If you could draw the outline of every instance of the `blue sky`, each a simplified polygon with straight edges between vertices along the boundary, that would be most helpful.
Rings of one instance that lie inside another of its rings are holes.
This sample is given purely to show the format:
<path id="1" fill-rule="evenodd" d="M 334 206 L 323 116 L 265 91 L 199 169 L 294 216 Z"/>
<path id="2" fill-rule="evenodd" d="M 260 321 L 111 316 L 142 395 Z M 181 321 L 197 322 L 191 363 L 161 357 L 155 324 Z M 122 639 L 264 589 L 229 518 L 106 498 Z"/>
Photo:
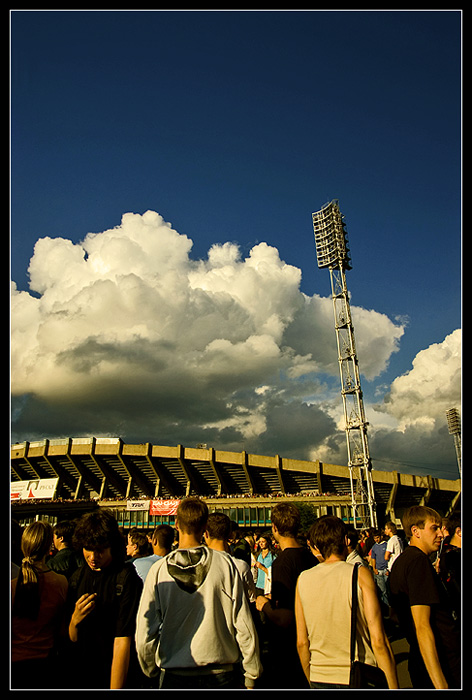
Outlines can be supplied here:
<path id="1" fill-rule="evenodd" d="M 444 352 L 444 342 L 461 324 L 461 11 L 30 11 L 11 12 L 11 276 L 19 290 L 46 301 L 52 289 L 44 279 L 30 290 L 27 270 L 38 239 L 64 239 L 78 246 L 89 233 L 99 234 L 121 225 L 123 214 L 155 211 L 180 235 L 192 240 L 189 261 L 206 260 L 213 244 L 237 243 L 243 261 L 261 242 L 277 249 L 280 260 L 301 271 L 299 291 L 309 298 L 330 296 L 329 273 L 317 268 L 310 214 L 332 199 L 338 199 L 347 224 L 353 267 L 347 276 L 352 305 L 381 315 L 403 331 L 376 377 L 374 369 L 362 383 L 367 400 L 393 402 L 392 382 L 411 370 L 416 357 L 433 346 Z M 439 470 L 454 479 L 455 454 L 448 435 L 437 468 L 433 460 L 441 418 L 428 414 L 419 418 L 430 432 L 429 457 L 409 456 L 406 442 L 396 460 L 411 472 Z M 25 381 L 17 389 L 12 369 L 12 392 L 24 408 L 12 414 L 21 416 L 12 437 L 65 430 L 51 413 L 50 423 L 35 421 L 45 396 Z M 446 402 L 461 402 L 456 389 L 447 395 L 450 377 L 441 382 L 432 363 L 431 374 Z M 393 436 L 388 446 L 378 440 L 379 468 L 391 468 Z M 265 413 L 265 441 L 249 445 L 267 450 L 276 413 Z M 210 438 L 238 448 L 237 439 L 223 439 L 222 420 L 231 421 L 226 412 Z M 365 366 L 376 351 L 372 320 L 372 337 L 365 335 Z M 335 401 L 336 378 L 323 368 L 317 379 L 332 384 L 330 400 Z M 121 426 L 128 437 L 137 437 L 123 414 L 110 431 Z M 37 253 L 35 269 L 45 269 L 53 257 Z M 182 426 L 180 441 L 190 440 L 197 431 L 195 420 L 191 431 Z M 38 359 L 37 372 L 51 372 Z M 51 282 L 57 298 L 66 293 Z M 178 439 L 168 428 L 162 438 Z M 238 410 L 250 412 L 255 407 L 246 403 Z M 328 427 L 322 448 L 328 453 Z M 321 449 L 321 441 L 314 440 L 311 450 Z M 340 457 L 332 442 L 333 463 Z M 12 309 L 13 339 L 16 327 Z M 84 331 L 81 342 L 91 338 Z"/>

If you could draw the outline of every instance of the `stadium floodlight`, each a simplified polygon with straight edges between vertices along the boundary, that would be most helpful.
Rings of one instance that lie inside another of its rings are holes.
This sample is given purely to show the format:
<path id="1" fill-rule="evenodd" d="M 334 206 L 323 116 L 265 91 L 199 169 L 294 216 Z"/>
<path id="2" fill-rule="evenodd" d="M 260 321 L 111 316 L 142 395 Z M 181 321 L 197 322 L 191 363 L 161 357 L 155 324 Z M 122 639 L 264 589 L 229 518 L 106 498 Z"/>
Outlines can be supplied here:
<path id="1" fill-rule="evenodd" d="M 323 206 L 321 210 L 312 214 L 318 265 L 321 268 L 341 267 L 344 269 L 351 269 L 351 263 L 349 245 L 343 216 L 340 211 L 338 201 L 335 200 Z"/>
<path id="2" fill-rule="evenodd" d="M 458 466 L 460 477 L 461 475 L 461 420 L 459 412 L 456 408 L 451 408 L 446 412 L 449 434 L 453 435 L 454 443 L 455 447 Z"/>
<path id="3" fill-rule="evenodd" d="M 353 327 L 345 271 L 352 269 L 347 234 L 343 216 L 340 211 L 338 201 L 334 199 L 319 211 L 312 214 L 316 251 L 319 268 L 329 268 L 330 274 L 335 326 L 347 447 L 348 465 L 350 473 L 352 514 L 355 527 L 377 527 L 377 516 L 367 435 L 367 423 L 365 416 Z"/>

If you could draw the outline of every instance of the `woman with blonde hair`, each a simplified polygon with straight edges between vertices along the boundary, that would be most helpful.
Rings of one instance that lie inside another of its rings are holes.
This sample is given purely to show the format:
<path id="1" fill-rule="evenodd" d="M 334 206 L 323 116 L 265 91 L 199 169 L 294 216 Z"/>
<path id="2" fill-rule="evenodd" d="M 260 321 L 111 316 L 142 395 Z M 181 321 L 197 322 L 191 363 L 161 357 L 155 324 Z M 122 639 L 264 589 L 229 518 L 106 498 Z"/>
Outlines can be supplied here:
<path id="1" fill-rule="evenodd" d="M 27 526 L 22 534 L 21 545 L 23 557 L 18 575 L 11 583 L 12 601 L 11 628 L 11 688 L 41 689 L 54 687 L 52 681 L 56 674 L 52 656 L 64 617 L 68 585 L 66 577 L 50 570 L 46 564 L 46 559 L 51 547 L 53 536 L 53 530 L 49 522 L 37 521 Z"/>

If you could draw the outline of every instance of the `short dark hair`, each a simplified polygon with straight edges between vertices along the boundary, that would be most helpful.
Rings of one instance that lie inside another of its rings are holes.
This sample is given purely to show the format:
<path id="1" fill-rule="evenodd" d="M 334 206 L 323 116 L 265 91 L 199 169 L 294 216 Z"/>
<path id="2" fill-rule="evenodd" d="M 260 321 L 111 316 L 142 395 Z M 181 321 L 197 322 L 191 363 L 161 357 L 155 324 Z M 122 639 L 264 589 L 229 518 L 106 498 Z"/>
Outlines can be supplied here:
<path id="1" fill-rule="evenodd" d="M 150 554 L 150 545 L 147 537 L 145 533 L 136 528 L 131 530 L 128 534 L 130 540 L 132 544 L 138 546 L 138 553 L 141 557 Z"/>
<path id="2" fill-rule="evenodd" d="M 272 509 L 271 516 L 271 522 L 277 529 L 281 536 L 291 536 L 296 537 L 300 526 L 300 513 L 298 509 L 294 504 L 288 503 L 279 503 Z"/>
<path id="3" fill-rule="evenodd" d="M 164 524 L 159 524 L 154 530 L 152 534 L 152 542 L 158 544 L 161 548 L 171 550 L 174 540 L 174 529 L 170 525 Z"/>
<path id="4" fill-rule="evenodd" d="M 357 546 L 359 541 L 359 531 L 354 529 L 353 527 L 349 527 L 347 530 L 347 536 L 349 540 L 349 544 L 354 550 Z"/>
<path id="5" fill-rule="evenodd" d="M 443 518 L 442 523 L 443 527 L 447 529 L 450 537 L 452 537 L 455 533 L 458 528 L 461 529 L 461 519 L 460 515 L 456 514 L 447 518 Z"/>
<path id="6" fill-rule="evenodd" d="M 54 527 L 54 533 L 57 538 L 63 538 L 64 542 L 68 545 L 72 545 L 72 540 L 75 528 L 75 523 L 71 521 L 59 521 Z"/>
<path id="7" fill-rule="evenodd" d="M 313 524 L 309 532 L 309 540 L 311 545 L 316 547 L 320 552 L 324 559 L 328 558 L 332 554 L 340 555 L 345 551 L 347 528 L 345 524 L 340 518 L 330 515 L 325 515 L 317 519 Z"/>
<path id="8" fill-rule="evenodd" d="M 230 537 L 231 531 L 231 522 L 229 517 L 223 513 L 211 513 L 208 517 L 206 528 L 211 539 L 226 540 Z"/>
<path id="9" fill-rule="evenodd" d="M 208 517 L 208 508 L 205 502 L 198 498 L 194 497 L 187 497 L 181 501 L 177 509 L 176 520 L 180 531 L 187 534 L 198 534 L 204 531 Z"/>

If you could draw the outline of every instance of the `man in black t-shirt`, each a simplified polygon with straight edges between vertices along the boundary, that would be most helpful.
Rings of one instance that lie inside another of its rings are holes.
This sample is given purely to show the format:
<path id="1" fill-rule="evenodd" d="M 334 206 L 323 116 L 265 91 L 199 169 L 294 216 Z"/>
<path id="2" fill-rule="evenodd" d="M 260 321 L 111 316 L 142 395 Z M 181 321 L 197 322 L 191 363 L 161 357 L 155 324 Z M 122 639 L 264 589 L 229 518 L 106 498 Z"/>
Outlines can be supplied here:
<path id="1" fill-rule="evenodd" d="M 71 613 L 69 627 L 71 672 L 73 677 L 71 688 L 92 689 L 112 689 L 125 687 L 130 663 L 134 650 L 135 621 L 143 584 L 132 564 L 124 563 L 124 545 L 116 521 L 112 515 L 104 510 L 83 515 L 74 534 L 75 543 L 82 549 L 85 562 L 72 576 L 69 583 L 68 602 Z"/>
<path id="2" fill-rule="evenodd" d="M 417 689 L 461 688 L 460 651 L 460 631 L 453 618 L 448 599 L 428 556 L 438 551 L 442 539 L 440 515 L 432 509 L 422 506 L 414 506 L 406 511 L 402 519 L 403 528 L 410 541 L 408 546 L 395 562 L 389 577 L 391 602 L 410 647 L 408 668 L 413 687 Z"/>
<path id="3" fill-rule="evenodd" d="M 462 608 L 461 581 L 462 583 L 461 568 L 462 559 L 461 550 L 462 534 L 460 517 L 456 516 L 448 520 L 449 535 L 443 540 L 439 555 L 439 565 L 437 570 L 445 588 L 449 595 L 453 609 L 455 619 L 460 621 Z"/>
<path id="4" fill-rule="evenodd" d="M 298 656 L 296 641 L 296 626 L 294 613 L 296 584 L 301 572 L 316 565 L 318 561 L 308 549 L 300 544 L 297 538 L 300 522 L 299 510 L 292 504 L 279 503 L 273 508 L 271 516 L 272 531 L 281 551 L 272 564 L 272 582 L 270 598 L 260 595 L 256 600 L 256 608 L 267 616 L 270 625 L 269 640 L 269 659 L 263 662 L 264 670 L 264 685 L 279 689 L 305 689 L 309 687 Z"/>

